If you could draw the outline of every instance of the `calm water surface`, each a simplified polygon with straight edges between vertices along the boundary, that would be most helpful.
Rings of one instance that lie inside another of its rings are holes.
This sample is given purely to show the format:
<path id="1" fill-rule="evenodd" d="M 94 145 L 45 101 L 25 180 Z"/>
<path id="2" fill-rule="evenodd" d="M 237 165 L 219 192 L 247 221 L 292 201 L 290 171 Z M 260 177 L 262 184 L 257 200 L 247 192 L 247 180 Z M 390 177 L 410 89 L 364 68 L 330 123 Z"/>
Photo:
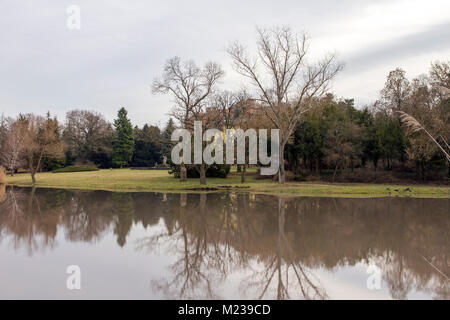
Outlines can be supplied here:
<path id="1" fill-rule="evenodd" d="M 423 199 L 389 198 L 374 199 L 310 198 L 281 199 L 275 196 L 237 193 L 191 194 L 117 193 L 94 191 L 71 191 L 50 189 L 0 188 L 0 298 L 125 299 L 210 299 L 214 298 L 233 299 L 450 299 L 450 220 L 449 199 Z M 67 290 L 68 265 L 78 265 L 81 269 L 81 290 Z M 369 289 L 366 282 L 375 283 L 380 278 L 380 288 Z"/>

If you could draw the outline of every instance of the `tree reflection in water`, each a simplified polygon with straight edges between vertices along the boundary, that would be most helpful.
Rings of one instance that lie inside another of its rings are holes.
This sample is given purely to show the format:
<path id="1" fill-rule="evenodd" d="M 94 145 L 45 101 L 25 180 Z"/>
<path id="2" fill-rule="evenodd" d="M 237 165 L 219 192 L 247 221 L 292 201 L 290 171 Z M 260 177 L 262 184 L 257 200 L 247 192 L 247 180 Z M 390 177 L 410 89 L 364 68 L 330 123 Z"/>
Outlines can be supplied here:
<path id="1" fill-rule="evenodd" d="M 222 290 L 236 274 L 242 275 L 239 283 L 240 297 L 266 299 L 327 299 L 327 284 L 319 281 L 318 270 L 326 270 L 332 272 L 338 268 L 373 263 L 381 267 L 384 285 L 388 288 L 392 298 L 405 300 L 412 290 L 424 292 L 437 299 L 450 299 L 449 281 L 445 279 L 450 273 L 449 252 L 450 236 L 449 199 L 411 199 L 397 198 L 375 199 L 297 198 L 278 198 L 274 196 L 239 193 L 187 194 L 115 193 L 96 191 L 71 191 L 42 189 L 2 188 L 0 194 L 0 241 L 11 241 L 16 249 L 25 248 L 31 256 L 39 251 L 56 247 L 56 232 L 65 232 L 65 241 L 95 243 L 107 235 L 114 234 L 119 247 L 130 246 L 140 251 L 159 252 L 176 259 L 159 279 L 153 279 L 152 288 L 170 298 L 221 298 Z M 149 235 L 131 243 L 127 240 L 137 223 L 147 229 Z"/>

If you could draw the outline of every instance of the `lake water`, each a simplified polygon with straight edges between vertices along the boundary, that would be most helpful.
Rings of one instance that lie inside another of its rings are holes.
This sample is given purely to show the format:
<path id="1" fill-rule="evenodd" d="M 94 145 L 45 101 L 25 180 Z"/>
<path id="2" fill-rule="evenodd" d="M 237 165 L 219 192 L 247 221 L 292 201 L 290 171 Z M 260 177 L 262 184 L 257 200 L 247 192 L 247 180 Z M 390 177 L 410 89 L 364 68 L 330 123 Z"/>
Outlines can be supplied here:
<path id="1" fill-rule="evenodd" d="M 243 193 L 180 194 L 142 193 L 117 193 L 98 191 L 72 191 L 51 189 L 0 188 L 0 299 L 30 298 L 93 299 L 381 299 L 450 299 L 450 199 L 379 198 L 365 199 L 300 197 L 285 199 L 274 196 Z M 67 268 L 72 265 L 80 266 L 81 290 L 69 290 L 66 284 L 68 277 Z"/>

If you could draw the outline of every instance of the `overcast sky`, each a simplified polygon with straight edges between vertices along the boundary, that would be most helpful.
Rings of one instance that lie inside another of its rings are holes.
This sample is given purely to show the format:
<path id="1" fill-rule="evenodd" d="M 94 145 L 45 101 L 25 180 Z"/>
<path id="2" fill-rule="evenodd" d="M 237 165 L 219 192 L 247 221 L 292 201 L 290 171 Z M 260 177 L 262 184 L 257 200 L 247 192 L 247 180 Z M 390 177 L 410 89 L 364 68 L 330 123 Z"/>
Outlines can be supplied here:
<path id="1" fill-rule="evenodd" d="M 108 120 L 112 120 L 120 106 L 126 107 L 133 124 L 165 124 L 172 104 L 169 96 L 153 96 L 150 88 L 153 78 L 160 75 L 167 58 L 174 56 L 195 60 L 199 65 L 211 60 L 221 63 L 227 74 L 221 87 L 233 89 L 242 85 L 241 79 L 231 68 L 231 62 L 224 49 L 230 41 L 238 40 L 253 47 L 255 40 L 255 26 L 290 25 L 296 32 L 306 31 L 311 39 L 311 60 L 331 51 L 338 53 L 339 59 L 345 63 L 345 69 L 334 82 L 332 90 L 338 97 L 354 98 L 358 108 L 376 99 L 388 72 L 396 67 L 405 69 L 410 79 L 427 72 L 433 60 L 450 60 L 450 0 L 368 0 L 262 1 L 201 1 L 87 0 L 83 1 L 47 0 L 0 0 L 0 112 L 8 116 L 31 112 L 43 114 L 49 111 L 63 121 L 66 112 L 75 108 L 95 110 L 103 113 Z M 81 10 L 81 30 L 67 29 L 67 7 L 76 4 Z"/>

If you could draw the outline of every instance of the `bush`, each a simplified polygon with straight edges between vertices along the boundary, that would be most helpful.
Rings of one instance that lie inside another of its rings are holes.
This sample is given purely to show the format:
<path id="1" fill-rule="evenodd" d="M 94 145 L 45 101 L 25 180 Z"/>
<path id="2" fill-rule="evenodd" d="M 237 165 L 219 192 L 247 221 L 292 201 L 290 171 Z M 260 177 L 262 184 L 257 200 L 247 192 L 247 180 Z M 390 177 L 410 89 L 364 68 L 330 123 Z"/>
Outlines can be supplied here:
<path id="1" fill-rule="evenodd" d="M 230 171 L 231 167 L 228 165 L 213 164 L 208 167 L 206 171 L 206 177 L 217 178 L 226 178 L 227 176 Z M 187 178 L 199 178 L 200 176 L 199 171 L 193 166 L 186 166 L 187 172 Z M 169 161 L 169 165 L 171 166 L 171 171 L 169 171 L 169 174 L 173 174 L 175 178 L 179 178 L 180 176 L 180 166 L 174 164 Z"/>
<path id="2" fill-rule="evenodd" d="M 51 171 L 56 170 L 62 168 L 66 165 L 65 158 L 61 159 L 47 157 L 43 157 L 42 162 L 42 167 L 43 171 Z"/>
<path id="3" fill-rule="evenodd" d="M 297 173 L 297 175 L 296 173 L 293 179 L 295 181 L 306 181 L 307 178 L 305 174 L 301 173 Z"/>
<path id="4" fill-rule="evenodd" d="M 209 166 L 206 172 L 206 177 L 211 177 L 226 178 L 229 172 L 230 172 L 231 166 L 229 165 L 219 165 L 215 164 L 210 166 Z"/>
<path id="5" fill-rule="evenodd" d="M 95 171 L 99 171 L 99 169 L 95 167 L 86 165 L 81 165 L 79 166 L 70 166 L 52 171 L 52 173 L 57 173 L 76 172 Z"/>

